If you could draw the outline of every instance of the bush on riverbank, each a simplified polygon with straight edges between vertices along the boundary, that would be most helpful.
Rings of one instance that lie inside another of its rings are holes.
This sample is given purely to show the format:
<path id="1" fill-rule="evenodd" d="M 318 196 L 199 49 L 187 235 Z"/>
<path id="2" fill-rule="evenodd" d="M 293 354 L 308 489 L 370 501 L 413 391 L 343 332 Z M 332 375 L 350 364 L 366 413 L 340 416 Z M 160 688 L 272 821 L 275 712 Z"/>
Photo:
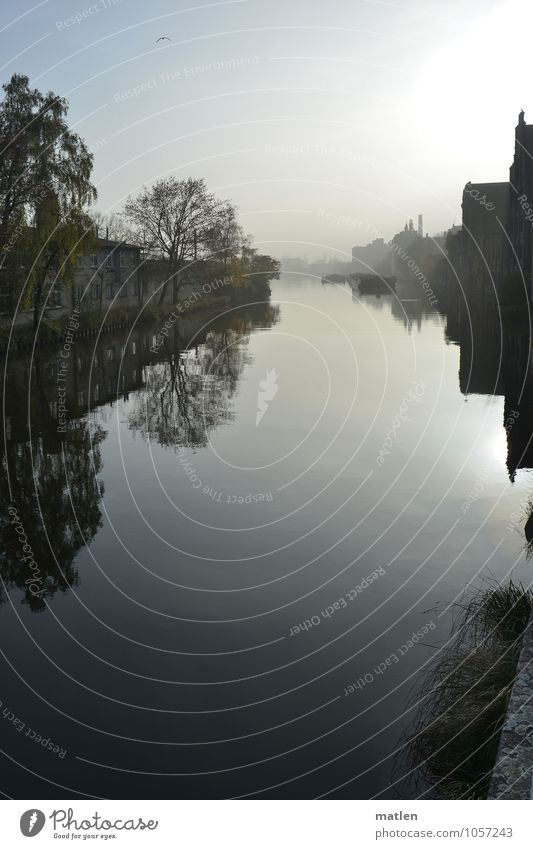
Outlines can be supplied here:
<path id="1" fill-rule="evenodd" d="M 507 584 L 476 592 L 461 609 L 450 645 L 441 651 L 433 669 L 416 692 L 414 702 L 422 705 L 408 738 L 407 763 L 415 772 L 415 779 L 426 789 L 431 786 L 431 797 L 451 799 L 481 799 L 486 797 L 497 752 L 501 729 L 514 679 L 523 634 L 531 614 L 533 598 L 531 591 L 511 581 Z"/>

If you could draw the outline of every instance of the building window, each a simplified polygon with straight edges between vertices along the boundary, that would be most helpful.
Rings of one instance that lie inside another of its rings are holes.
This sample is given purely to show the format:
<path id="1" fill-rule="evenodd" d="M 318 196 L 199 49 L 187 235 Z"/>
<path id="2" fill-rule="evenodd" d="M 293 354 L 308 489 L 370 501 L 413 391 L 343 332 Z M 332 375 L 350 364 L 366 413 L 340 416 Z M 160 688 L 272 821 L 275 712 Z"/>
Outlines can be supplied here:
<path id="1" fill-rule="evenodd" d="M 119 293 L 121 298 L 122 297 L 127 297 L 127 285 L 125 284 L 124 283 L 121 287 Z"/>
<path id="2" fill-rule="evenodd" d="M 135 341 L 132 341 L 132 354 L 135 355 L 137 350 L 136 343 Z"/>
<path id="3" fill-rule="evenodd" d="M 109 269 L 113 269 L 114 265 L 114 258 L 112 253 L 111 253 L 107 255 L 106 260 L 106 268 Z"/>
<path id="4" fill-rule="evenodd" d="M 108 299 L 112 299 L 113 297 L 113 285 L 111 284 L 107 284 L 106 287 L 106 298 Z"/>
<path id="5" fill-rule="evenodd" d="M 99 301 L 101 297 L 101 285 L 99 284 L 92 284 L 91 288 L 92 292 L 92 295 L 93 299 Z"/>
<path id="6" fill-rule="evenodd" d="M 97 268 L 98 264 L 98 258 L 97 254 L 92 254 L 91 257 L 91 268 Z"/>
<path id="7" fill-rule="evenodd" d="M 138 295 L 138 281 L 135 280 L 131 285 L 131 294 L 135 296 Z"/>
<path id="8" fill-rule="evenodd" d="M 131 268 L 135 268 L 138 264 L 138 260 L 137 253 L 134 251 L 130 251 L 130 264 Z"/>
<path id="9" fill-rule="evenodd" d="M 85 287 L 82 285 L 78 285 L 77 288 L 77 299 L 79 303 L 81 303 L 83 299 L 85 292 Z"/>
<path id="10" fill-rule="evenodd" d="M 126 268 L 125 267 L 125 256 L 124 252 L 120 252 L 119 257 L 119 265 L 120 269 Z"/>
<path id="11" fill-rule="evenodd" d="M 56 283 L 50 293 L 49 303 L 52 308 L 57 308 L 62 306 L 62 288 L 60 284 Z"/>
<path id="12" fill-rule="evenodd" d="M 112 348 L 107 348 L 106 351 L 106 356 L 108 361 L 112 361 L 114 358 L 114 349 Z"/>

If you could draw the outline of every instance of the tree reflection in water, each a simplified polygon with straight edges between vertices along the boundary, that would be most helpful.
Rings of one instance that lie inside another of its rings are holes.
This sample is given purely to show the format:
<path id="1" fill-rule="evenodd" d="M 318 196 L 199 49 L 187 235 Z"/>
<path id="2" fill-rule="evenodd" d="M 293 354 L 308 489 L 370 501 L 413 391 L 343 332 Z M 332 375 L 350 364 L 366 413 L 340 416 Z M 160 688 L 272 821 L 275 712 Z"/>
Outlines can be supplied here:
<path id="1" fill-rule="evenodd" d="M 245 313 L 230 314 L 208 325 L 201 333 L 193 333 L 184 338 L 184 330 L 175 325 L 174 333 L 160 353 L 166 358 L 147 370 L 145 386 L 135 399 L 133 412 L 129 415 L 129 426 L 147 439 L 155 440 L 163 446 L 184 447 L 200 447 L 206 445 L 211 431 L 222 424 L 232 421 L 231 401 L 237 390 L 244 366 L 251 361 L 246 347 L 251 331 L 258 327 L 271 327 L 279 318 L 279 308 L 265 303 L 247 308 Z"/>
<path id="2" fill-rule="evenodd" d="M 64 448 L 53 432 L 39 435 L 34 441 L 16 444 L 10 441 L 2 459 L 3 483 L 0 493 L 0 508 L 3 519 L 1 534 L 2 559 L 0 569 L 2 580 L 1 601 L 6 602 L 6 592 L 14 588 L 23 589 L 23 601 L 35 612 L 45 609 L 47 599 L 53 597 L 58 590 L 64 592 L 80 581 L 74 561 L 79 550 L 90 543 L 101 524 L 99 504 L 104 488 L 96 476 L 101 470 L 100 445 L 106 433 L 99 425 L 90 429 L 87 421 L 70 422 L 64 435 Z M 28 540 L 41 580 L 39 593 L 33 592 L 28 584 L 32 572 L 20 538 L 8 511 L 10 507 L 15 509 Z"/>
<path id="3" fill-rule="evenodd" d="M 102 524 L 100 504 L 105 487 L 98 477 L 104 468 L 100 448 L 107 434 L 101 423 L 106 420 L 105 405 L 114 405 L 120 397 L 133 403 L 128 425 L 145 437 L 173 447 L 206 445 L 209 431 L 232 419 L 231 400 L 236 393 L 243 368 L 249 360 L 247 342 L 253 329 L 271 327 L 279 318 L 279 307 L 265 303 L 245 306 L 216 318 L 200 313 L 182 318 L 163 348 L 154 355 L 150 348 L 158 326 L 106 334 L 95 341 L 77 340 L 67 362 L 65 406 L 68 410 L 64 433 L 59 426 L 58 389 L 62 349 L 35 350 L 34 354 L 8 355 L 3 395 L 4 411 L 4 437 L 1 456 L 2 480 L 0 487 L 0 604 L 5 603 L 10 590 L 22 590 L 22 602 L 35 612 L 45 610 L 48 599 L 79 584 L 80 577 L 74 561 L 80 550 L 91 543 Z M 38 568 L 40 593 L 31 589 L 30 580 Z"/>

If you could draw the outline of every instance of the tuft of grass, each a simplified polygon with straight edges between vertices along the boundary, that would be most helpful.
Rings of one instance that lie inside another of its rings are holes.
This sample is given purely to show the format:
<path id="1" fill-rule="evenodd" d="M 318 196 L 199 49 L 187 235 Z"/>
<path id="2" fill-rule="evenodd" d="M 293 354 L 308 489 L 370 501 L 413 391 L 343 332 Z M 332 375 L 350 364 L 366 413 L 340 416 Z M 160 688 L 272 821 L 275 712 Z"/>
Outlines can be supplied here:
<path id="1" fill-rule="evenodd" d="M 421 704 L 407 739 L 406 757 L 409 767 L 414 770 L 417 783 L 425 788 L 424 792 L 436 798 L 455 799 L 479 799 L 486 798 L 497 753 L 501 729 L 514 679 L 523 635 L 533 608 L 533 594 L 521 585 L 511 581 L 505 585 L 498 585 L 474 592 L 465 604 L 457 605 L 459 613 L 453 628 L 451 642 L 439 655 L 429 674 L 414 694 L 414 700 Z"/>

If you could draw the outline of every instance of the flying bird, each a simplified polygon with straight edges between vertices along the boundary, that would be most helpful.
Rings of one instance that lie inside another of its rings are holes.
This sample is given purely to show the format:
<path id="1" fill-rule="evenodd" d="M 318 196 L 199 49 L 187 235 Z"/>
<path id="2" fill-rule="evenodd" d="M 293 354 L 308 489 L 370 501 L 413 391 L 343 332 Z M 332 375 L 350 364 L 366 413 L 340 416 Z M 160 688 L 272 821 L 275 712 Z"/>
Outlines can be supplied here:
<path id="1" fill-rule="evenodd" d="M 156 41 L 156 43 L 160 42 L 161 41 L 169 41 L 170 43 L 171 39 L 168 37 L 164 36 L 163 37 L 159 37 Z"/>

